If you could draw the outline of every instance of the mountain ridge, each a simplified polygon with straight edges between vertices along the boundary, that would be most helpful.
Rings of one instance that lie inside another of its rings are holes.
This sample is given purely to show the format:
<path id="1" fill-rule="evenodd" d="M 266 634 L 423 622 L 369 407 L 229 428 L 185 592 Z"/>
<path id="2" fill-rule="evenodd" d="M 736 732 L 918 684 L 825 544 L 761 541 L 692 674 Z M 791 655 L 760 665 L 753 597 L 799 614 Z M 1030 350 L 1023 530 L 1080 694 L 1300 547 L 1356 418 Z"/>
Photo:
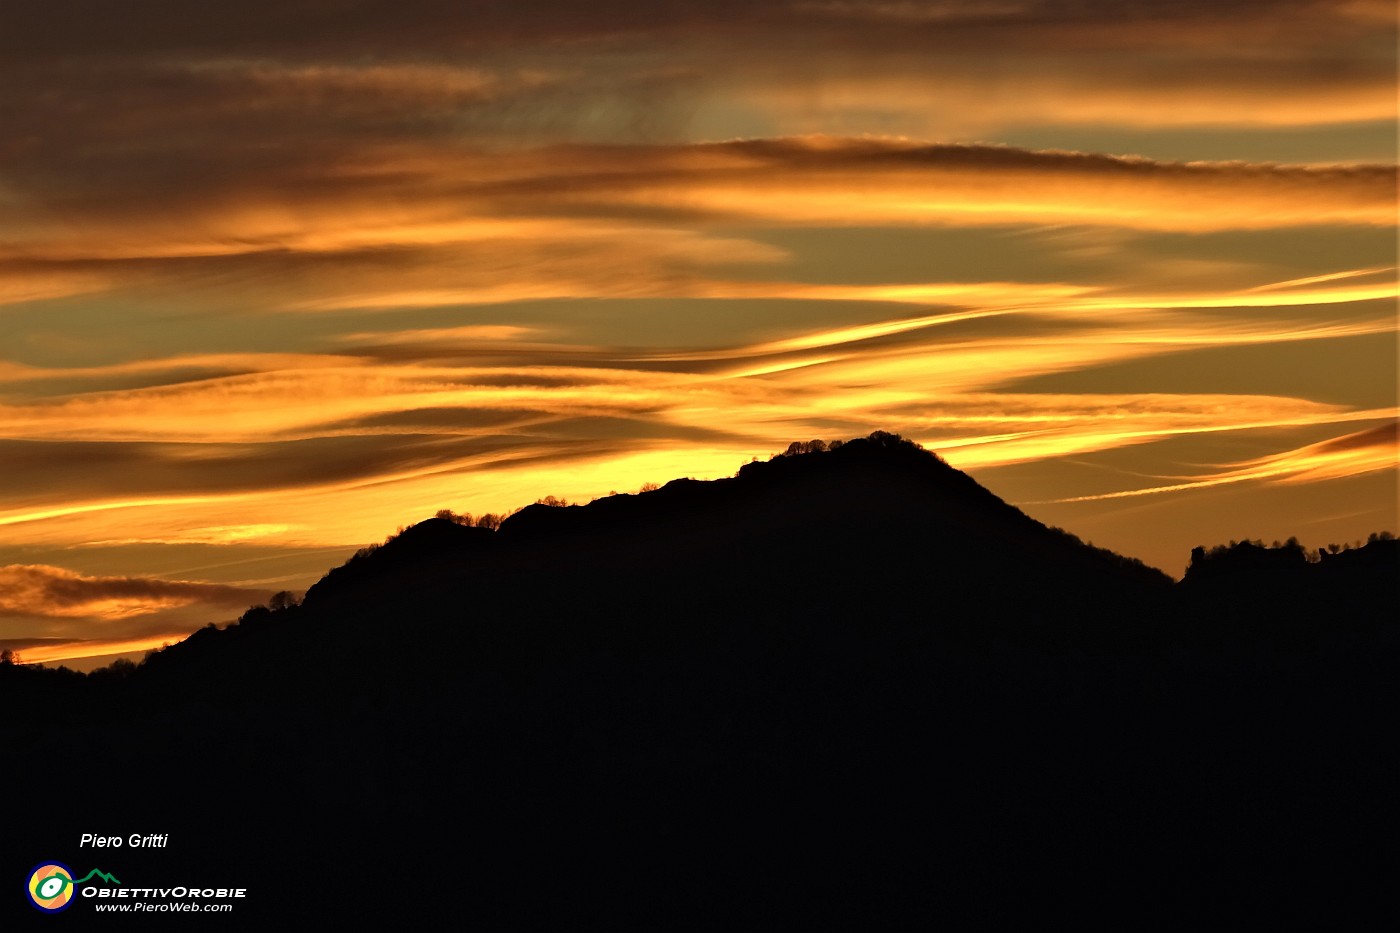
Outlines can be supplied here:
<path id="1" fill-rule="evenodd" d="M 410 550 L 429 561 L 448 553 L 482 555 L 511 548 L 529 549 L 552 537 L 593 536 L 591 546 L 653 531 L 702 536 L 711 547 L 721 547 L 727 534 L 780 533 L 785 529 L 815 531 L 844 522 L 907 526 L 907 513 L 918 508 L 918 518 L 929 523 L 929 534 L 954 532 L 986 539 L 1001 534 L 1000 544 L 1042 555 L 1060 548 L 1060 559 L 1110 565 L 1148 585 L 1167 583 L 1171 578 L 1139 561 L 1084 544 L 1071 534 L 1044 525 L 1007 503 L 932 453 L 895 435 L 877 431 L 869 437 L 816 448 L 794 444 L 788 454 L 743 465 L 734 477 L 705 481 L 678 478 L 650 492 L 603 497 L 584 505 L 529 505 L 504 519 L 494 533 L 476 527 L 452 531 L 450 520 L 439 518 L 420 522 L 364 557 L 401 566 Z M 351 578 L 347 563 L 307 591 L 308 604 L 323 598 L 334 583 Z"/>
<path id="2" fill-rule="evenodd" d="M 306 910 L 300 889 L 279 881 L 344 852 L 391 872 L 407 857 L 455 880 L 453 890 L 407 902 L 369 877 L 349 898 L 317 903 L 327 918 L 531 930 L 584 924 L 617 929 L 907 929 L 937 920 L 952 929 L 1234 927 L 1270 922 L 1356 927 L 1388 885 L 1398 823 L 1388 815 L 1400 764 L 1390 737 L 1400 642 L 1393 610 L 1400 568 L 1394 539 L 1312 562 L 1256 545 L 1200 552 L 1182 583 L 1038 523 L 917 446 L 884 434 L 838 446 L 805 444 L 723 481 L 686 481 L 576 507 L 530 506 L 488 531 L 441 517 L 421 522 L 330 572 L 301 602 L 252 609 L 227 628 L 209 627 L 135 665 L 86 677 L 0 664 L 0 702 L 43 713 L 10 724 L 14 761 L 64 812 L 25 811 L 13 823 L 14 851 L 55 853 L 53 834 L 125 821 L 205 843 L 182 850 L 184 873 L 249 881 L 251 917 Z M 94 765 L 105 777 L 101 800 L 89 793 Z M 109 866 L 124 878 L 140 875 L 126 860 Z"/>

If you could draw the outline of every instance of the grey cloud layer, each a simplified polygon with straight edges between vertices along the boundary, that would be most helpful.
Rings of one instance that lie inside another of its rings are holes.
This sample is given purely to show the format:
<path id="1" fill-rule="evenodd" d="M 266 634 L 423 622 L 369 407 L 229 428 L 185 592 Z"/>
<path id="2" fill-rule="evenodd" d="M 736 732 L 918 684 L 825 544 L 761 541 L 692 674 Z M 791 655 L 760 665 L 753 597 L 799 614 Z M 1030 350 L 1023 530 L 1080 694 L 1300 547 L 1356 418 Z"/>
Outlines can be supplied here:
<path id="1" fill-rule="evenodd" d="M 1164 117 L 1188 98 L 1217 102 L 1230 119 L 1244 119 L 1293 99 L 1298 120 L 1356 119 L 1356 113 L 1334 112 L 1348 96 L 1379 94 L 1393 105 L 1395 15 L 1385 4 L 1263 0 L 1235 3 L 987 2 L 690 2 L 522 3 L 367 2 L 127 3 L 18 0 L 7 4 L 0 36 L 0 111 L 6 119 L 0 166 L 42 177 L 90 178 L 93 170 L 158 197 L 187 173 L 275 174 L 290 149 L 308 162 L 335 161 L 342 150 L 389 139 L 502 142 L 575 140 L 688 141 L 699 110 L 797 111 L 798 125 L 769 113 L 758 133 L 806 131 L 802 110 L 856 121 L 843 131 L 903 131 L 908 119 L 859 114 L 864 107 L 935 109 L 945 125 L 975 118 L 958 110 L 957 100 L 993 113 L 992 122 L 1106 118 L 1094 102 L 1106 94 L 1128 96 L 1108 116 L 1157 111 Z M 1046 103 L 1037 91 L 1049 85 L 1067 104 Z M 700 121 L 727 136 L 748 131 Z"/>
<path id="2" fill-rule="evenodd" d="M 724 38 L 794 29 L 838 35 L 859 27 L 895 33 L 953 31 L 960 36 L 990 28 L 1038 34 L 1051 30 L 1117 27 L 1142 31 L 1142 42 L 1161 41 L 1150 34 L 1152 27 L 1203 31 L 1235 23 L 1271 24 L 1274 33 L 1298 29 L 1304 23 L 1325 34 L 1386 22 L 1389 11 L 1385 3 L 1320 0 L 1238 0 L 1227 5 L 1199 0 L 1168 3 L 1103 0 L 1017 0 L 1011 3 L 970 0 L 807 0 L 781 4 L 755 4 L 738 0 L 677 0 L 663 4 L 634 0 L 607 0 L 583 5 L 573 0 L 443 2 L 439 0 L 319 0 L 290 4 L 268 0 L 190 5 L 179 0 L 150 0 L 121 6 L 98 0 L 11 0 L 1 49 L 19 54 L 42 55 L 65 51 L 149 53 L 162 50 L 235 52 L 256 49 L 314 48 L 361 51 L 400 47 L 454 49 L 525 43 L 623 42 L 640 37 L 711 35 Z"/>

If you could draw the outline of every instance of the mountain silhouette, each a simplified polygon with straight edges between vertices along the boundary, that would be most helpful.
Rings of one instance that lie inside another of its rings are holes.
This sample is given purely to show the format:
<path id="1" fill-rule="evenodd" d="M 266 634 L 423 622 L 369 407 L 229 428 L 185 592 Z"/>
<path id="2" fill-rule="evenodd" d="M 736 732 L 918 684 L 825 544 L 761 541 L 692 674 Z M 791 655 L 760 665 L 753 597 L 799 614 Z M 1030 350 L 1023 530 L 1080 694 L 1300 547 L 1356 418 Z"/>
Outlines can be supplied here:
<path id="1" fill-rule="evenodd" d="M 1167 589 L 1167 576 L 1037 523 L 917 445 L 880 433 L 831 450 L 750 463 L 733 478 L 706 482 L 678 479 L 651 493 L 611 496 L 580 507 L 530 506 L 505 520 L 496 534 L 435 519 L 417 524 L 372 553 L 329 574 L 306 594 L 306 610 L 347 610 L 366 600 L 412 589 L 416 606 L 444 619 L 455 611 L 461 587 L 485 590 L 472 599 L 493 605 L 499 592 L 510 591 L 500 611 L 521 616 L 521 605 L 552 614 L 596 607 L 610 616 L 655 617 L 664 606 L 667 626 L 705 611 L 734 625 L 756 615 L 772 621 L 790 616 L 833 618 L 869 611 L 883 599 L 886 612 L 938 603 L 974 614 L 983 633 L 1000 619 L 1018 628 L 1028 619 L 1104 613 L 1124 600 Z"/>
<path id="2" fill-rule="evenodd" d="M 843 444 L 807 443 L 717 481 L 676 480 L 656 490 L 574 506 L 530 505 L 491 530 L 441 517 L 418 523 L 330 572 L 296 605 L 250 609 L 235 626 L 206 628 L 140 664 L 87 676 L 0 666 L 7 708 L 45 711 L 11 726 L 13 760 L 65 807 L 63 826 L 123 825 L 186 840 L 179 874 L 220 876 L 253 889 L 244 914 L 542 929 L 585 926 L 662 929 L 1111 927 L 1133 929 L 1252 926 L 1265 919 L 1358 927 L 1395 866 L 1393 709 L 1399 553 L 1388 538 L 1314 562 L 1294 546 L 1199 549 L 1183 582 L 1035 521 L 917 445 L 882 432 Z M 346 862 L 358 866 L 354 885 L 332 875 L 314 904 L 282 880 Z M 127 851 L 121 876 L 168 872 L 169 859 Z M 35 818 L 15 838 L 51 847 L 53 821 Z"/>

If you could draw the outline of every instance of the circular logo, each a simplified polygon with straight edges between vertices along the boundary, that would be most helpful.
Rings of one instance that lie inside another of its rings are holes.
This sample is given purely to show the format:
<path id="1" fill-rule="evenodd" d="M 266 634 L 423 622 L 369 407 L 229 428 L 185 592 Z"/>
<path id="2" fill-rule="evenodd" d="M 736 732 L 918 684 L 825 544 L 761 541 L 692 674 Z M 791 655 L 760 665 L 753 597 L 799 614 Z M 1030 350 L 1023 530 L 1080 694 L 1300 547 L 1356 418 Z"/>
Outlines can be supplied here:
<path id="1" fill-rule="evenodd" d="M 30 874 L 26 888 L 29 898 L 35 907 L 47 913 L 55 913 L 70 907 L 75 894 L 72 879 L 72 871 L 65 865 L 55 862 L 47 862 L 36 867 Z"/>

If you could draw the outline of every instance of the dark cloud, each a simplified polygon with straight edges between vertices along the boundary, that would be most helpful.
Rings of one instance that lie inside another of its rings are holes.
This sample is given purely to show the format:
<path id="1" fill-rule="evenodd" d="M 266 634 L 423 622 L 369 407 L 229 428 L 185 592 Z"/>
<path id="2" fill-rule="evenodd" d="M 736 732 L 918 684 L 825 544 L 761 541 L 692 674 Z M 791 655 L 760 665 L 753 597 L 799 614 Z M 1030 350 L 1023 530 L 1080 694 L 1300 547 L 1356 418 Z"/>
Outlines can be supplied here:
<path id="1" fill-rule="evenodd" d="M 491 425 L 475 424 L 475 412 L 465 408 L 456 413 L 453 425 L 444 414 L 434 425 L 426 424 L 422 415 L 387 413 L 377 416 L 378 424 L 359 424 L 354 421 L 317 425 L 313 431 L 364 431 L 354 436 L 336 436 L 256 443 L 196 444 L 143 443 L 123 441 L 91 442 L 52 442 L 0 441 L 0 452 L 5 457 L 7 502 L 12 507 L 28 501 L 39 501 L 59 487 L 82 488 L 86 496 L 135 497 L 158 495 L 188 495 L 308 487 L 380 477 L 402 471 L 446 467 L 470 457 L 484 457 L 518 448 L 521 439 L 509 433 L 494 433 Z M 543 410 L 533 413 L 536 421 L 558 418 Z M 517 412 L 516 423 L 530 423 L 529 412 Z M 474 430 L 469 436 L 445 432 Z"/>
<path id="2" fill-rule="evenodd" d="M 115 618 L 146 614 L 168 608 L 196 603 L 226 608 L 246 606 L 267 598 L 266 592 L 218 584 L 133 577 L 84 576 L 62 568 L 44 565 L 9 565 L 0 568 L 0 617 Z"/>
<path id="3" fill-rule="evenodd" d="M 204 3 L 13 0 L 0 33 L 0 165 L 59 211 L 85 188 L 118 189 L 174 209 L 189 188 L 278 190 L 282 185 L 333 186 L 347 156 L 408 140 L 445 146 L 574 140 L 686 141 L 698 108 L 754 108 L 777 93 L 822 98 L 849 88 L 861 107 L 948 105 L 937 88 L 975 108 L 1006 101 L 984 97 L 1000 86 L 1025 99 L 995 119 L 1054 120 L 1027 94 L 1048 83 L 1069 100 L 1135 92 L 1145 104 L 1162 103 L 1160 92 L 1215 101 L 1240 120 L 1261 106 L 1303 95 L 1295 116 L 1310 123 L 1326 117 L 1306 110 L 1346 93 L 1394 94 L 1394 13 L 1381 4 L 1263 0 L 1226 4 L 1199 2 L 846 2 L 834 0 L 773 4 L 623 0 L 599 3 L 396 2 Z M 885 81 L 879 96 L 859 82 Z M 849 130 L 880 130 L 879 120 Z"/>
<path id="4" fill-rule="evenodd" d="M 0 441 L 0 456 L 6 464 L 7 505 L 14 507 L 47 501 L 56 489 L 81 489 L 84 496 L 117 500 L 323 487 L 340 483 L 371 482 L 402 474 L 489 468 L 494 464 L 512 465 L 530 456 L 559 460 L 618 452 L 629 438 L 687 434 L 638 408 L 631 417 L 562 414 L 543 404 L 537 409 L 498 410 L 469 407 L 395 410 L 317 425 L 308 430 L 333 436 L 257 443 L 193 444 L 127 442 L 52 442 Z"/>
<path id="5" fill-rule="evenodd" d="M 1314 449 L 1317 453 L 1330 453 L 1374 447 L 1395 447 L 1400 444 L 1400 420 L 1380 425 L 1368 430 L 1332 439 L 1318 444 Z"/>
<path id="6" fill-rule="evenodd" d="M 631 208 L 645 205 L 675 223 L 702 219 L 783 223 L 803 219 L 832 224 L 879 225 L 866 211 L 876 211 L 889 224 L 939 221 L 939 210 L 910 215 L 897 200 L 889 211 L 879 211 L 877 197 L 895 193 L 954 206 L 946 218 L 949 222 L 975 222 L 980 212 L 1007 222 L 998 205 L 1036 204 L 1041 222 L 1076 222 L 1198 228 L 1262 225 L 1257 217 L 1268 216 L 1275 223 L 1292 211 L 1294 224 L 1367 216 L 1370 223 L 1390 222 L 1396 195 L 1395 168 L 1383 165 L 1303 166 L 1237 163 L 1180 163 L 1082 153 L 1035 151 L 1005 146 L 923 145 L 891 140 L 802 138 L 757 140 L 679 147 L 580 147 L 554 151 L 537 173 L 461 191 L 503 214 L 632 217 Z M 820 200 L 786 202 L 777 195 L 809 192 L 815 195 L 842 192 L 847 200 L 824 216 Z"/>
<path id="7" fill-rule="evenodd" d="M 807 35 L 838 35 L 859 28 L 922 32 L 945 31 L 961 37 L 988 28 L 1034 32 L 1072 27 L 1080 30 L 1108 26 L 1200 28 L 1240 21 L 1286 25 L 1309 22 L 1330 31 L 1385 17 L 1385 5 L 1365 2 L 1345 5 L 1321 0 L 1238 0 L 1227 5 L 1201 0 L 1115 2 L 1108 0 L 803 0 L 789 3 L 756 4 L 734 0 L 604 0 L 583 5 L 573 0 L 538 0 L 527 5 L 503 0 L 309 0 L 293 4 L 268 0 L 190 5 L 178 0 L 149 0 L 120 6 L 96 0 L 10 0 L 0 51 L 31 56 L 79 52 L 95 54 L 174 52 L 224 55 L 295 48 L 364 53 L 404 47 L 461 50 L 538 43 L 574 47 L 582 43 L 620 44 L 641 39 L 705 36 L 732 40 L 796 29 Z"/>
<path id="8" fill-rule="evenodd" d="M 1274 164 L 1173 162 L 1090 153 L 1027 150 L 1019 147 L 988 145 L 928 145 L 888 139 L 784 138 L 744 140 L 684 147 L 575 148 L 585 165 L 617 165 L 617 169 L 567 173 L 557 185 L 561 188 L 607 187 L 612 183 L 641 186 L 694 174 L 731 174 L 737 177 L 773 172 L 824 173 L 845 170 L 868 171 L 917 169 L 992 170 L 1063 176 L 1122 177 L 1221 178 L 1241 181 L 1275 179 L 1361 185 L 1375 194 L 1395 185 L 1395 172 L 1390 166 L 1295 166 Z M 506 194 L 551 183 L 530 181 L 502 182 L 485 187 L 485 191 Z M 726 156 L 744 157 L 742 162 L 727 162 Z"/>
<path id="9" fill-rule="evenodd" d="M 773 190 L 890 193 L 891 186 L 956 203 L 1045 202 L 1045 222 L 1085 222 L 1115 200 L 1129 201 L 1136 224 L 1197 225 L 1211 218 L 1227 227 L 1261 225 L 1256 218 L 1291 211 L 1297 222 L 1349 222 L 1358 214 L 1392 217 L 1397 177 L 1390 166 L 1299 166 L 1240 163 L 1187 163 L 981 145 L 922 145 L 885 139 L 795 138 L 677 146 L 559 146 L 507 154 L 409 147 L 380 168 L 338 172 L 303 186 L 296 179 L 316 169 L 294 152 L 262 184 L 197 173 L 173 180 L 154 208 L 142 186 L 130 190 L 99 172 L 85 175 L 62 193 L 63 211 L 28 205 L 14 215 L 32 222 L 0 229 L 0 279 L 72 282 L 75 288 L 101 287 L 102 282 L 207 284 L 224 291 L 245 285 L 268 285 L 286 295 L 324 296 L 327 276 L 341 280 L 350 292 L 363 289 L 345 274 L 387 272 L 418 288 L 478 287 L 556 282 L 585 283 L 591 296 L 617 269 L 597 260 L 623 245 L 641 260 L 630 273 L 632 286 L 661 287 L 689 270 L 724 263 L 772 261 L 781 251 L 741 241 L 713 241 L 674 229 L 701 220 L 789 220 L 781 202 L 756 196 Z M 626 221 L 633 230 L 669 225 L 667 236 L 633 235 L 626 229 L 544 228 L 543 220 Z M 1214 194 L 1249 202 L 1235 210 L 1181 209 L 1181 197 Z M 712 189 L 753 192 L 753 198 L 714 199 Z M 951 220 L 977 220 L 977 210 L 958 209 Z M 531 229 L 485 226 L 505 222 L 538 224 Z M 869 207 L 853 194 L 852 207 Z"/>
<path id="10" fill-rule="evenodd" d="M 516 425 L 528 420 L 528 416 L 517 410 L 470 409 L 466 408 L 436 407 L 384 412 L 334 423 L 328 426 L 331 430 L 340 429 L 371 428 L 376 429 L 411 428 L 427 430 L 447 430 L 493 428 Z"/>

